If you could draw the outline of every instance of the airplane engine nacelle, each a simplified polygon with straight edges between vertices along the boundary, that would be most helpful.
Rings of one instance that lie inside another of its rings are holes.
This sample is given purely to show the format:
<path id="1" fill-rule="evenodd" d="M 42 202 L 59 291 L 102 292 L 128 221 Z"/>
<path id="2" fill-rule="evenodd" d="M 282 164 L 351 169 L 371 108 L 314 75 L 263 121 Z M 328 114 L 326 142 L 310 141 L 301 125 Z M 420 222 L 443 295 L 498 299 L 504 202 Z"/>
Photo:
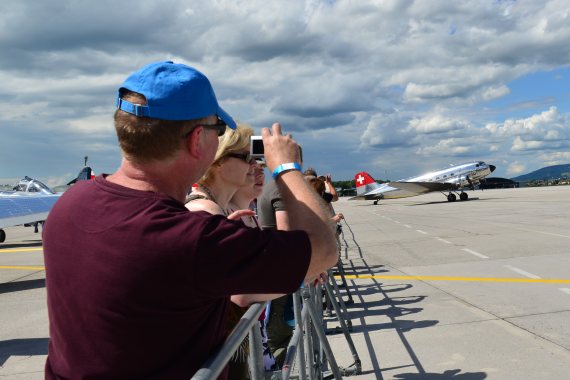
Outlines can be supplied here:
<path id="1" fill-rule="evenodd" d="M 469 176 L 460 176 L 452 178 L 451 178 L 446 181 L 445 182 L 445 183 L 449 183 L 455 185 L 455 187 L 459 189 L 472 186 L 472 182 Z"/>

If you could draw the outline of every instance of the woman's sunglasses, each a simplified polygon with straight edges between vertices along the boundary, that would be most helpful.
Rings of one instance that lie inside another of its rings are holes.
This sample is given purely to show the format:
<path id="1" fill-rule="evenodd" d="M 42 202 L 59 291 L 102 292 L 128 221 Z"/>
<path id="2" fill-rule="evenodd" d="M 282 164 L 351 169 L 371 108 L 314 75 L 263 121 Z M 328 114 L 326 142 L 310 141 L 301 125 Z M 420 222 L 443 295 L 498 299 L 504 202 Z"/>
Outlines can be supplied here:
<path id="1" fill-rule="evenodd" d="M 231 157 L 239 159 L 249 164 L 257 163 L 253 157 L 252 157 L 250 152 L 246 152 L 248 153 L 229 153 L 224 156 L 229 157 Z"/>

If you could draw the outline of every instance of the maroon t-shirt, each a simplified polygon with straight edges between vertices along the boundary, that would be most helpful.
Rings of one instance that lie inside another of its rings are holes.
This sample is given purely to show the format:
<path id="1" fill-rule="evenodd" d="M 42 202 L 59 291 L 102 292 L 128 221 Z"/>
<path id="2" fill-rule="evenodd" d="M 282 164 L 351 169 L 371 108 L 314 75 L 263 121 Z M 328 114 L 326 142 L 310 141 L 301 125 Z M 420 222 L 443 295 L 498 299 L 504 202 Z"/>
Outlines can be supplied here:
<path id="1" fill-rule="evenodd" d="M 225 319 L 230 295 L 252 293 L 289 293 L 295 291 L 302 282 L 310 260 L 310 242 L 305 231 L 264 231 L 246 227 L 240 222 L 202 212 L 189 212 L 183 204 L 164 194 L 134 190 L 111 183 L 101 175 L 93 180 L 79 182 L 66 192 L 51 210 L 43 231 L 50 330 L 49 352 L 46 367 L 46 379 L 188 379 L 223 344 Z"/>

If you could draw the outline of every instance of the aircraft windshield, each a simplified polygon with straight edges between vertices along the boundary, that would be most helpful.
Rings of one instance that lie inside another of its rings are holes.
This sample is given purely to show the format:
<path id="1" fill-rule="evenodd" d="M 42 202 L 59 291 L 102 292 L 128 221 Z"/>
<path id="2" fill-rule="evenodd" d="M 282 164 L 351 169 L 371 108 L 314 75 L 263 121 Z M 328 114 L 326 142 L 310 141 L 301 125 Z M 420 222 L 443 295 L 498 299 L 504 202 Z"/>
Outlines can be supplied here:
<path id="1" fill-rule="evenodd" d="M 20 180 L 18 184 L 14 188 L 15 191 L 31 192 L 38 193 L 51 194 L 55 194 L 48 186 L 44 184 L 40 181 L 26 176 L 24 179 Z"/>

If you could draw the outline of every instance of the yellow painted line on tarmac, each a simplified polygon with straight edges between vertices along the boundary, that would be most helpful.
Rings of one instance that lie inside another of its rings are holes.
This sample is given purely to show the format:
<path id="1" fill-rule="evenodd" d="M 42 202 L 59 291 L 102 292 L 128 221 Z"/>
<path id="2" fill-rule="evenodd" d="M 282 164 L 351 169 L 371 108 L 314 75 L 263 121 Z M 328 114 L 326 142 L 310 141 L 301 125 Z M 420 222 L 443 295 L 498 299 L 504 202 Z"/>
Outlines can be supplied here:
<path id="1" fill-rule="evenodd" d="M 542 279 L 520 278 L 497 278 L 475 277 L 460 277 L 438 276 L 403 276 L 395 275 L 391 276 L 387 275 L 345 275 L 345 279 L 376 279 L 399 280 L 408 280 L 431 281 L 455 281 L 478 282 L 501 282 L 524 283 L 570 283 L 570 279 Z M 335 278 L 340 278 L 340 276 L 335 276 Z"/>
<path id="2" fill-rule="evenodd" d="M 0 249 L 0 253 L 21 252 L 36 251 L 41 251 L 44 249 L 42 248 L 17 248 L 15 249 Z"/>
<path id="3" fill-rule="evenodd" d="M 0 265 L 0 269 L 6 269 L 25 270 L 45 270 L 45 267 L 41 266 L 6 266 Z"/>
<path id="4" fill-rule="evenodd" d="M 345 279 L 377 279 L 400 280 L 438 281 L 454 281 L 477 282 L 500 282 L 523 283 L 570 283 L 570 279 L 541 279 L 519 278 L 497 278 L 475 277 L 460 277 L 438 276 L 402 276 L 394 275 L 390 276 L 386 275 L 345 275 Z M 31 270 L 45 270 L 45 267 L 41 266 L 0 266 L 0 269 Z M 333 276 L 336 278 L 340 278 L 340 276 Z"/>

